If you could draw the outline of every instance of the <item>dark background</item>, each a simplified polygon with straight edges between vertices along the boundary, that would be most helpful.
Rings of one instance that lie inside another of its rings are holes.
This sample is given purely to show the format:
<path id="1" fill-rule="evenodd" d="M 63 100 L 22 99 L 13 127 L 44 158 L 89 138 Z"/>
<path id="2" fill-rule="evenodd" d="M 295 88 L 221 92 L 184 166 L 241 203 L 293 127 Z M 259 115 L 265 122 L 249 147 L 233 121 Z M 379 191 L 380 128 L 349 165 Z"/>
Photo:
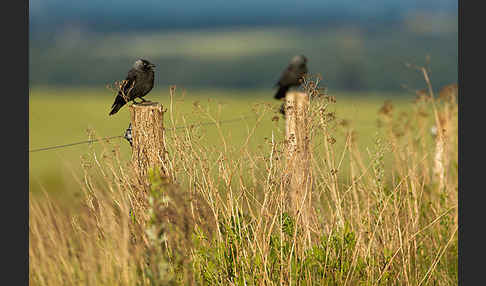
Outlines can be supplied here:
<path id="1" fill-rule="evenodd" d="M 142 56 L 157 64 L 157 86 L 173 84 L 196 88 L 272 88 L 283 69 L 294 54 L 303 54 L 308 56 L 310 73 L 321 74 L 329 88 L 335 90 L 380 91 L 403 91 L 403 84 L 412 89 L 425 88 L 423 78 L 414 70 L 405 67 L 405 62 L 424 66 L 430 58 L 430 75 L 434 88 L 457 81 L 458 43 L 457 1 L 446 0 L 414 1 L 397 0 L 379 1 L 336 0 L 328 1 L 309 0 L 305 1 L 204 1 L 100 1 L 31 0 L 30 4 L 29 65 L 30 86 L 103 86 L 124 77 L 135 59 Z"/>

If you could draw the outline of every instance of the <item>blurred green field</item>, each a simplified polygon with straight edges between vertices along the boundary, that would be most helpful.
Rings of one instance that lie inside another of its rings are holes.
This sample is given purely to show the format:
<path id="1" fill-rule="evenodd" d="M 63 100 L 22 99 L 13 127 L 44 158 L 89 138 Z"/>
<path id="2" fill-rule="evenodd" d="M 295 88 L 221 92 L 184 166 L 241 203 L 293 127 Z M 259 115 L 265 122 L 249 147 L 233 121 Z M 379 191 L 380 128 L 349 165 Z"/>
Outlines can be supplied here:
<path id="1" fill-rule="evenodd" d="M 114 98 L 113 92 L 105 88 L 57 88 L 35 87 L 30 89 L 29 102 L 29 150 L 89 140 L 88 130 L 94 130 L 96 137 L 109 137 L 123 134 L 129 123 L 129 110 L 126 106 L 113 116 L 107 116 Z M 258 109 L 262 105 L 270 105 L 274 112 L 268 112 L 255 130 L 255 134 L 250 143 L 251 148 L 258 148 L 265 138 L 271 137 L 273 131 L 277 138 L 282 138 L 284 127 L 284 120 L 272 121 L 281 103 L 273 99 L 274 90 L 188 90 L 176 89 L 173 117 L 177 126 L 198 122 L 210 122 L 195 112 L 195 101 L 204 108 L 210 108 L 210 113 L 220 120 L 229 120 L 245 117 L 243 121 L 229 122 L 221 126 L 227 143 L 237 146 L 242 144 L 256 121 L 254 109 Z M 29 153 L 29 191 L 34 194 L 43 189 L 60 197 L 76 193 L 79 189 L 79 184 L 74 178 L 82 178 L 81 160 L 82 156 L 90 153 L 92 148 L 99 151 L 103 144 L 95 143 L 71 146 L 59 149 Z M 335 111 L 338 121 L 345 119 L 353 129 L 357 131 L 360 148 L 372 146 L 377 130 L 378 111 L 385 100 L 392 100 L 396 110 L 406 110 L 411 108 L 413 98 L 404 94 L 362 93 L 331 92 L 328 94 L 336 97 L 337 102 L 330 107 L 330 111 Z M 168 88 L 155 88 L 146 98 L 150 100 L 159 102 L 169 109 L 170 97 Z M 110 139 L 114 145 L 118 145 L 122 160 L 130 160 L 130 146 L 124 138 Z M 222 144 L 213 125 L 204 125 L 207 144 Z M 336 133 L 337 149 L 343 146 L 344 137 Z M 169 122 L 171 114 L 169 110 L 164 116 L 164 121 Z M 183 116 L 187 122 L 182 121 Z"/>

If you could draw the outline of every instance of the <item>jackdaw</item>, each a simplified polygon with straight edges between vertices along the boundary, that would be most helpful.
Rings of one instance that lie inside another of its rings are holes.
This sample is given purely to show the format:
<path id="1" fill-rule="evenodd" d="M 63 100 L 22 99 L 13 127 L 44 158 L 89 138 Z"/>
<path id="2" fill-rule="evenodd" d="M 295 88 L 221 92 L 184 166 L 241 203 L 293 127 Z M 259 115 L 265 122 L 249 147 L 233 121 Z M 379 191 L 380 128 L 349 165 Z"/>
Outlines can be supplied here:
<path id="1" fill-rule="evenodd" d="M 109 115 L 113 115 L 114 114 L 129 101 L 136 103 L 135 99 L 140 98 L 144 103 L 146 100 L 142 98 L 151 91 L 154 85 L 154 75 L 155 65 L 144 59 L 138 59 L 134 64 L 132 68 L 129 72 L 121 89 L 118 93 L 112 106 Z"/>
<path id="2" fill-rule="evenodd" d="M 307 72 L 308 72 L 306 64 L 308 59 L 302 55 L 298 55 L 293 57 L 290 63 L 286 69 L 282 74 L 276 86 L 280 87 L 274 97 L 276 99 L 280 99 L 285 97 L 287 92 L 291 87 L 300 85 L 300 81 Z"/>

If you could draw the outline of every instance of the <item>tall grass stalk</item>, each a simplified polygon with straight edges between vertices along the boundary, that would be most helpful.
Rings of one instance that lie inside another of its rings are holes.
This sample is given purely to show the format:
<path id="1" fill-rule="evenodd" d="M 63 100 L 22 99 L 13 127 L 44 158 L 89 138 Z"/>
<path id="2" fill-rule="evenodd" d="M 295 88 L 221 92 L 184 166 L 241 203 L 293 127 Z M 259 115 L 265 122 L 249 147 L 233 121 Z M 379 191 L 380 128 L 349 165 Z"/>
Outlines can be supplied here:
<path id="1" fill-rule="evenodd" d="M 169 158 L 168 176 L 162 176 L 155 169 L 150 172 L 150 185 L 139 185 L 131 172 L 128 163 L 119 159 L 117 146 L 106 143 L 103 152 L 92 152 L 82 159 L 84 174 L 76 178 L 83 192 L 79 208 L 67 209 L 48 196 L 47 190 L 43 198 L 30 199 L 29 245 L 30 285 L 354 285 L 453 285 L 457 283 L 457 107 L 455 96 L 434 97 L 431 87 L 429 96 L 419 98 L 410 112 L 396 114 L 392 102 L 386 102 L 377 115 L 380 122 L 373 146 L 358 146 L 353 125 L 340 124 L 339 115 L 328 110 L 331 105 L 340 104 L 330 95 L 317 96 L 311 101 L 310 120 L 312 191 L 311 201 L 313 213 L 312 223 L 301 225 L 288 208 L 285 181 L 285 142 L 279 122 L 267 138 L 254 138 L 255 131 L 275 108 L 268 105 L 255 105 L 253 110 L 257 122 L 252 125 L 246 124 L 248 138 L 241 144 L 233 144 L 231 136 L 221 128 L 219 110 L 213 110 L 201 104 L 195 104 L 193 116 L 213 122 L 214 126 L 192 125 L 181 130 L 175 127 L 187 123 L 187 118 L 177 113 L 176 90 L 173 86 L 168 111 L 166 144 Z M 218 128 L 218 143 L 207 144 L 206 128 Z M 428 132 L 433 125 L 440 130 L 435 138 Z M 334 147 L 337 140 L 344 142 L 345 148 L 339 151 Z M 438 159 L 441 163 L 440 175 L 433 169 Z M 259 141 L 259 148 L 251 148 L 250 142 Z M 309 231 L 310 238 L 302 234 Z"/>

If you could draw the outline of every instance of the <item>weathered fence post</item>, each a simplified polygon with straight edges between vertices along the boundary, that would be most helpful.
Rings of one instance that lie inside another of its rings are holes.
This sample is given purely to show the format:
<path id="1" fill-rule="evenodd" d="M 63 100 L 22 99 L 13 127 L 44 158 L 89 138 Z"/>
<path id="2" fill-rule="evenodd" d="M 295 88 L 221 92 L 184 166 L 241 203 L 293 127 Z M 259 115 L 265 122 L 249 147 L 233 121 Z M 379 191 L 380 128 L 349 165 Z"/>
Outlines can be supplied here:
<path id="1" fill-rule="evenodd" d="M 445 170 L 445 136 L 444 131 L 442 126 L 437 127 L 437 135 L 435 139 L 436 141 L 433 172 L 434 178 L 438 184 L 438 188 L 441 192 L 444 186 Z"/>
<path id="2" fill-rule="evenodd" d="M 458 89 L 457 84 L 452 84 L 444 87 L 439 91 L 439 96 L 443 101 L 443 106 L 441 110 L 436 110 L 436 107 L 434 103 L 434 114 L 437 131 L 435 141 L 436 141 L 433 172 L 434 178 L 438 185 L 438 190 L 443 190 L 446 183 L 446 171 L 449 167 L 451 151 L 451 134 L 453 134 L 453 126 L 452 122 L 453 118 L 453 107 L 456 103 L 456 99 L 458 94 Z"/>
<path id="3" fill-rule="evenodd" d="M 309 97 L 306 93 L 298 92 L 289 92 L 286 96 L 285 116 L 286 118 L 286 160 L 287 164 L 286 168 L 288 177 L 288 194 L 291 213 L 308 228 L 310 222 L 312 211 L 310 161 L 309 137 L 310 133 L 309 126 L 310 126 L 309 117 Z"/>
<path id="4" fill-rule="evenodd" d="M 134 170 L 141 182 L 145 182 L 147 175 L 148 168 L 154 168 L 159 170 L 162 175 L 167 173 L 166 149 L 164 144 L 163 113 L 163 108 L 160 103 L 152 102 L 142 102 L 144 103 L 134 104 L 130 106 L 132 133 L 132 163 Z"/>

